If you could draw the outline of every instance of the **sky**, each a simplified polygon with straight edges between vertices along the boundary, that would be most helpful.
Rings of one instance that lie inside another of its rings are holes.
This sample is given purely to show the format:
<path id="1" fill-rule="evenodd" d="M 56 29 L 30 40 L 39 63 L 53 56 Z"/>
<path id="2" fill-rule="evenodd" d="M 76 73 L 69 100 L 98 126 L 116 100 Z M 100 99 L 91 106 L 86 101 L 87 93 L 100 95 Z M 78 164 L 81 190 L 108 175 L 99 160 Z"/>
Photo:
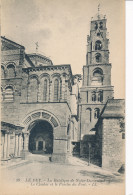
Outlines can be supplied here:
<path id="1" fill-rule="evenodd" d="M 73 74 L 82 74 L 82 69 L 83 65 L 86 65 L 86 55 L 87 35 L 90 34 L 90 24 L 91 18 L 97 14 L 98 10 L 98 4 L 100 4 L 100 14 L 106 15 L 107 21 L 107 27 L 109 34 L 109 38 L 110 42 L 109 46 L 110 54 L 110 62 L 112 65 L 112 86 L 114 86 L 115 94 L 114 92 L 115 98 L 124 98 L 125 74 L 125 56 L 124 41 L 125 37 L 124 33 L 125 29 L 124 24 L 124 0 L 54 0 L 1 0 L 1 34 L 7 38 L 12 40 L 24 46 L 26 50 L 26 53 L 35 53 L 36 49 L 35 43 L 38 42 L 39 47 L 37 52 L 49 57 L 50 57 L 54 64 L 54 65 L 63 64 L 71 64 Z"/>

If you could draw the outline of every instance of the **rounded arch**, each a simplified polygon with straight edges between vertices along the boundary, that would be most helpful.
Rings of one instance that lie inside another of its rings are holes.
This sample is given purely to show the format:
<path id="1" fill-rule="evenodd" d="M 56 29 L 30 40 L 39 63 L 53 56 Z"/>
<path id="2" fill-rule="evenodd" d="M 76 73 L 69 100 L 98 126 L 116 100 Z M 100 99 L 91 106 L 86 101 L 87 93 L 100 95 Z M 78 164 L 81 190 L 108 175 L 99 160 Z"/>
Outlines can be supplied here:
<path id="1" fill-rule="evenodd" d="M 54 81 L 54 100 L 57 101 L 59 100 L 59 79 L 57 77 Z"/>
<path id="2" fill-rule="evenodd" d="M 103 101 L 103 91 L 102 90 L 98 92 L 98 101 L 101 102 Z"/>
<path id="3" fill-rule="evenodd" d="M 37 79 L 35 80 L 39 81 L 38 75 L 34 74 L 33 74 L 29 76 L 29 81 L 33 79 Z"/>
<path id="4" fill-rule="evenodd" d="M 99 40 L 98 39 L 95 43 L 95 50 L 101 50 L 102 48 L 102 42 Z"/>
<path id="5" fill-rule="evenodd" d="M 91 98 L 94 103 L 96 100 L 96 92 L 94 91 L 93 90 Z"/>
<path id="6" fill-rule="evenodd" d="M 16 70 L 16 63 L 12 61 L 11 61 L 5 64 L 6 69 L 9 65 L 13 65 Z"/>
<path id="7" fill-rule="evenodd" d="M 27 130 L 30 132 L 37 122 L 42 122 L 40 121 L 44 122 L 42 121 L 47 122 L 52 126 L 50 127 L 54 128 L 52 125 L 47 119 L 39 118 L 40 119 L 36 119 L 29 123 L 27 127 Z"/>
<path id="8" fill-rule="evenodd" d="M 52 113 L 48 111 L 43 109 L 41 109 L 33 111 L 26 115 L 27 116 L 23 118 L 22 122 L 22 126 L 26 127 L 25 128 L 24 132 L 25 131 L 29 130 L 28 129 L 29 124 L 36 120 L 43 120 L 47 121 L 51 124 L 54 129 L 60 126 L 60 122 L 58 118 Z"/>
<path id="9" fill-rule="evenodd" d="M 95 56 L 95 60 L 97 63 L 102 62 L 102 55 L 100 53 L 96 53 Z"/>
<path id="10" fill-rule="evenodd" d="M 57 73 L 53 73 L 51 76 L 52 80 L 54 78 L 60 78 L 61 76 L 61 74 Z"/>
<path id="11" fill-rule="evenodd" d="M 62 97 L 61 98 L 62 94 L 62 82 L 61 75 L 57 73 L 58 74 L 54 74 L 52 78 L 52 83 L 53 83 L 52 87 L 53 89 L 52 88 L 53 94 L 53 101 L 59 101 Z"/>
<path id="12" fill-rule="evenodd" d="M 87 114 L 88 118 L 89 116 L 89 120 L 91 123 L 92 115 L 92 110 L 89 106 L 86 110 Z"/>
<path id="13" fill-rule="evenodd" d="M 60 74 L 62 75 L 60 76 L 67 77 L 68 77 L 68 74 L 65 72 L 64 72 Z"/>
<path id="14" fill-rule="evenodd" d="M 5 91 L 4 100 L 7 101 L 13 101 L 14 97 L 13 91 L 13 87 L 11 86 L 7 86 L 6 88 L 5 86 Z"/>
<path id="15" fill-rule="evenodd" d="M 103 29 L 103 24 L 102 20 L 99 24 L 99 28 L 102 29 Z"/>
<path id="16" fill-rule="evenodd" d="M 44 73 L 42 74 L 41 74 L 39 78 L 40 84 L 40 89 L 41 87 L 40 94 L 40 99 L 39 97 L 40 100 L 45 102 L 49 101 L 49 97 L 50 83 L 50 78 L 49 74 L 45 73 Z"/>
<path id="17" fill-rule="evenodd" d="M 6 86 L 2 89 L 5 91 L 7 87 L 9 87 L 13 89 L 13 93 L 15 90 L 15 86 L 11 84 L 7 84 L 9 85 L 4 85 Z"/>
<path id="18" fill-rule="evenodd" d="M 7 65 L 7 76 L 10 77 L 15 77 L 16 76 L 16 72 L 15 68 L 16 68 L 14 64 L 11 63 Z"/>
<path id="19" fill-rule="evenodd" d="M 95 68 L 93 71 L 93 76 L 98 76 L 103 75 L 103 70 L 100 68 Z"/>
<path id="20" fill-rule="evenodd" d="M 93 71 L 92 84 L 93 85 L 99 85 L 99 86 L 103 85 L 103 70 L 100 68 L 95 68 Z"/>
<path id="21" fill-rule="evenodd" d="M 39 77 L 39 80 L 43 79 L 41 78 L 46 78 L 50 80 L 50 75 L 46 73 L 42 73 Z"/>
<path id="22" fill-rule="evenodd" d="M 16 68 L 14 64 L 11 63 L 7 65 L 7 68 L 11 67 L 15 69 Z"/>
<path id="23" fill-rule="evenodd" d="M 95 119 L 99 118 L 100 114 L 100 109 L 99 108 L 95 108 L 94 111 L 94 117 Z"/>
<path id="24" fill-rule="evenodd" d="M 53 152 L 53 147 L 54 135 L 53 131 L 54 129 L 50 123 L 46 120 L 38 119 L 29 124 L 28 128 L 29 134 L 29 151 L 33 153 L 38 153 L 45 154 L 43 153 L 52 154 Z"/>
<path id="25" fill-rule="evenodd" d="M 99 29 L 98 28 L 98 24 L 99 23 L 95 22 L 95 30 Z"/>
<path id="26" fill-rule="evenodd" d="M 88 110 L 92 111 L 93 110 L 89 107 L 85 109 Z"/>
<path id="27" fill-rule="evenodd" d="M 7 89 L 12 89 L 13 92 L 13 87 L 9 85 L 5 87 L 5 91 Z"/>

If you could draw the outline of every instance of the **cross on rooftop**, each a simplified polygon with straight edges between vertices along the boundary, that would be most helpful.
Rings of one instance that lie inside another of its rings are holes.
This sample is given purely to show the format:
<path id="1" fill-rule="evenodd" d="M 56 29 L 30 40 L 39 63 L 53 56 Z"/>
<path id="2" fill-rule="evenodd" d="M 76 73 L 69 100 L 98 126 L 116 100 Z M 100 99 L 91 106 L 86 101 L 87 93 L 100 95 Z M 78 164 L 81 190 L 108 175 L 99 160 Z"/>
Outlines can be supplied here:
<path id="1" fill-rule="evenodd" d="M 36 47 L 36 53 L 38 53 L 38 49 L 39 47 L 38 42 L 35 43 Z"/>
<path id="2" fill-rule="evenodd" d="M 98 20 L 100 17 L 100 4 L 98 4 Z"/>

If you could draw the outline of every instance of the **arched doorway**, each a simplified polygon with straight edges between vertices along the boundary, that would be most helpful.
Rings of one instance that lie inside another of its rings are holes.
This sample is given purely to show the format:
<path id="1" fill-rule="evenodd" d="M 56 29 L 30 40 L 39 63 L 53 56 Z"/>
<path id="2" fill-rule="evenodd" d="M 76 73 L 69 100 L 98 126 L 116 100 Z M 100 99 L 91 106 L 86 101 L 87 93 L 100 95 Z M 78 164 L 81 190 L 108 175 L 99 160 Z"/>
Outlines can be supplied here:
<path id="1" fill-rule="evenodd" d="M 53 152 L 53 128 L 51 124 L 47 121 L 43 120 L 35 120 L 37 121 L 34 121 L 29 125 L 28 130 L 30 131 L 29 140 L 29 150 L 31 153 L 38 154 L 52 154 Z"/>

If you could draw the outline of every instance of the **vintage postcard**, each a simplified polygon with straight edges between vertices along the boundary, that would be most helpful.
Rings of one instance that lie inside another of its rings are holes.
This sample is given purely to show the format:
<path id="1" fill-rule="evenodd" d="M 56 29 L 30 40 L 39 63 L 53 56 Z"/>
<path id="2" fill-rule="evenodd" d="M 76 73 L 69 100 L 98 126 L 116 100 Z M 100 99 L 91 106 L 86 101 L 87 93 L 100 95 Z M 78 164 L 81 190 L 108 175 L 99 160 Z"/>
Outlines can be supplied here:
<path id="1" fill-rule="evenodd" d="M 102 195 L 125 195 L 125 70 L 125 7 L 124 0 L 114 0 L 110 1 L 106 0 L 1 0 L 1 137 L 0 141 L 1 163 L 0 194 L 5 195 L 25 195 L 32 194 L 36 195 L 51 194 L 63 195 L 67 194 Z"/>

